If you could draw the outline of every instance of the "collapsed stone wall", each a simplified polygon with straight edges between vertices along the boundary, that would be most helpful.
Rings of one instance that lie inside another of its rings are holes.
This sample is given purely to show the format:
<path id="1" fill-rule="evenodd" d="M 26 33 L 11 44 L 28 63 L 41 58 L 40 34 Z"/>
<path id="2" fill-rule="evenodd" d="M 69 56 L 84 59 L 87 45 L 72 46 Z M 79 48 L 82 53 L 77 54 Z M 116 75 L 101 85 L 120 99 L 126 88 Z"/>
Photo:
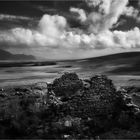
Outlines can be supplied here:
<path id="1" fill-rule="evenodd" d="M 50 84 L 44 83 L 37 83 L 31 86 L 25 87 L 20 87 L 6 90 L 2 90 L 0 93 L 1 108 L 0 113 L 0 126 L 1 130 L 0 132 L 1 138 L 54 138 L 94 138 L 99 135 L 116 127 L 127 129 L 131 128 L 133 126 L 139 130 L 140 118 L 140 112 L 139 107 L 134 104 L 131 99 L 130 95 L 126 94 L 125 90 L 121 89 L 120 91 L 117 91 L 111 80 L 104 75 L 95 75 L 89 79 L 85 79 L 81 80 L 76 73 L 64 73 L 61 77 L 56 79 Z"/>

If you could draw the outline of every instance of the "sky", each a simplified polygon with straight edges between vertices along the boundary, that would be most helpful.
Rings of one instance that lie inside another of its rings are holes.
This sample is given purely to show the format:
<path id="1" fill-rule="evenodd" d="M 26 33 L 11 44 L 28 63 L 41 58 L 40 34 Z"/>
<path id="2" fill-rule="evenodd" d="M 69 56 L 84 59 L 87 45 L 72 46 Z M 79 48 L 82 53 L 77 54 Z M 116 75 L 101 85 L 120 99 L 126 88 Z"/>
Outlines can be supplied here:
<path id="1" fill-rule="evenodd" d="M 52 0 L 34 1 L 30 0 L 22 1 L 21 0 L 17 1 L 4 1 L 0 0 L 0 51 L 7 52 L 11 55 L 16 55 L 33 56 L 37 60 L 64 59 L 79 59 L 83 58 L 94 57 L 116 53 L 127 52 L 140 51 L 140 0 L 60 0 Z"/>

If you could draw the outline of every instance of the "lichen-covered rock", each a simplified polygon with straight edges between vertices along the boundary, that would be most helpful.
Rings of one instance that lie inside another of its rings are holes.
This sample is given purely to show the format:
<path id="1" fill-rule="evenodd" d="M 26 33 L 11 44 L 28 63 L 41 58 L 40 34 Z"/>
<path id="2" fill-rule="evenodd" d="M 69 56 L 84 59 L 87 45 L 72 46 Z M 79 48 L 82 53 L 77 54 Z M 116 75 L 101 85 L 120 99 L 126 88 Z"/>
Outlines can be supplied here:
<path id="1" fill-rule="evenodd" d="M 90 81 L 90 87 L 81 91 L 70 99 L 69 101 L 68 99 L 68 105 L 70 108 L 71 115 L 74 115 L 78 117 L 80 116 L 83 117 L 91 117 L 101 115 L 107 115 L 114 112 L 115 104 L 118 97 L 118 95 L 113 84 L 112 84 L 111 80 L 108 79 L 104 76 L 94 76 L 96 77 L 92 77 Z"/>
<path id="2" fill-rule="evenodd" d="M 83 128 L 80 126 L 83 130 L 82 131 L 90 131 L 94 136 L 94 133 L 102 130 L 109 129 L 113 124 L 114 119 L 121 109 L 120 109 L 118 105 L 121 101 L 121 94 L 117 93 L 113 84 L 109 79 L 104 76 L 95 76 L 95 80 L 93 77 L 91 80 L 86 80 L 86 81 L 88 84 L 88 86 L 83 85 L 84 88 L 81 88 L 81 90 L 78 90 L 74 95 L 69 97 L 68 100 L 67 100 L 60 105 L 58 109 L 59 114 L 63 114 L 59 117 L 68 115 L 71 116 L 73 118 L 80 118 L 85 121 L 81 124 L 85 127 Z M 86 129 L 84 130 L 84 128 L 88 128 Z M 84 80 L 83 84 L 85 82 Z"/>
<path id="3" fill-rule="evenodd" d="M 122 88 L 117 92 L 119 92 L 121 97 L 121 101 L 120 108 L 123 110 L 129 111 L 127 110 L 134 112 L 139 110 L 139 106 L 135 104 L 134 105 L 133 98 L 133 94 L 131 97 L 130 93 L 127 93 L 125 89 L 124 91 L 124 88 Z"/>
<path id="4" fill-rule="evenodd" d="M 54 80 L 52 85 L 53 89 L 53 90 L 57 97 L 58 96 L 69 97 L 75 94 L 78 90 L 82 89 L 83 85 L 82 80 L 79 79 L 77 74 L 75 73 L 66 73 L 61 76 L 61 77 Z"/>
<path id="5" fill-rule="evenodd" d="M 119 90 L 123 91 L 128 94 L 131 94 L 140 92 L 140 87 L 130 86 L 123 86 L 119 88 L 121 89 Z"/>
<path id="6" fill-rule="evenodd" d="M 35 83 L 32 87 L 32 89 L 36 89 L 40 90 L 47 89 L 47 87 L 48 87 L 46 82 L 38 82 L 40 83 Z"/>
<path id="7" fill-rule="evenodd" d="M 91 86 L 90 85 L 90 90 L 93 94 L 94 92 L 94 95 L 99 95 L 100 93 L 105 96 L 105 95 L 110 96 L 114 96 L 116 94 L 116 90 L 114 84 L 113 85 L 112 80 L 108 79 L 107 76 L 103 75 L 97 75 L 93 76 L 90 80 Z"/>

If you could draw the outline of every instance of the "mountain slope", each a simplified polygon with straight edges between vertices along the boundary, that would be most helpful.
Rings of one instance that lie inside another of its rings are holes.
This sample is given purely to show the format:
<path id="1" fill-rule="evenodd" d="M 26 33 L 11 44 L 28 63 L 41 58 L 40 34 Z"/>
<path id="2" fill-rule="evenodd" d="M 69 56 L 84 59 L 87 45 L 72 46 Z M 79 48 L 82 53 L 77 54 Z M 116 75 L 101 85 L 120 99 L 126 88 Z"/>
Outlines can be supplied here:
<path id="1" fill-rule="evenodd" d="M 82 70 L 92 71 L 96 71 L 100 73 L 100 72 L 106 74 L 126 74 L 124 75 L 130 74 L 135 75 L 140 74 L 140 52 L 127 52 L 125 53 L 114 54 L 110 55 L 104 56 L 93 58 L 84 59 L 81 61 L 77 61 L 78 65 L 82 67 L 84 69 Z"/>
<path id="2" fill-rule="evenodd" d="M 17 54 L 11 54 L 11 53 L 4 50 L 0 49 L 0 60 L 34 60 L 35 58 L 35 57 L 31 55 Z"/>

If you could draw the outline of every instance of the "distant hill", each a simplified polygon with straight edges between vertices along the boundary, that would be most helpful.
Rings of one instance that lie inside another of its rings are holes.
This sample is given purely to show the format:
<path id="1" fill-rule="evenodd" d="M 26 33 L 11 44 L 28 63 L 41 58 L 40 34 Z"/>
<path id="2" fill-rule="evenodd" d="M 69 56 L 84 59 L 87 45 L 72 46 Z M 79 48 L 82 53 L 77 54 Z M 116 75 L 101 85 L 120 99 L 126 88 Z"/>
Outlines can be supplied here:
<path id="1" fill-rule="evenodd" d="M 140 74 L 140 52 L 128 52 L 124 53 L 115 54 L 104 56 L 93 58 L 81 59 L 83 60 L 77 61 L 78 65 L 83 68 L 83 70 L 96 72 L 97 70 L 97 74 L 99 72 L 106 74 L 130 74 L 135 75 Z"/>
<path id="2" fill-rule="evenodd" d="M 35 60 L 35 57 L 31 55 L 17 54 L 11 54 L 11 53 L 4 50 L 0 49 L 0 60 Z"/>
<path id="3" fill-rule="evenodd" d="M 132 58 L 134 59 L 135 58 L 140 58 L 140 52 L 123 52 L 125 53 L 120 53 L 108 55 L 97 57 L 84 59 L 84 60 L 88 60 L 101 61 L 108 61 L 106 60 L 111 61 L 116 60 L 114 61 L 122 59 L 124 60 Z"/>
<path id="4" fill-rule="evenodd" d="M 14 67 L 14 66 L 18 67 L 39 66 L 58 65 L 64 70 L 68 68 L 70 70 L 74 71 L 78 73 L 82 73 L 86 74 L 86 75 L 91 73 L 98 74 L 117 75 L 140 75 L 140 52 L 131 52 L 121 53 L 103 56 L 99 57 L 83 59 L 79 60 L 74 60 L 56 61 L 31 61 L 35 58 L 33 56 L 19 55 L 13 55 L 5 51 L 0 51 L 0 60 L 28 60 L 30 61 L 14 62 L 0 62 L 0 67 Z"/>

